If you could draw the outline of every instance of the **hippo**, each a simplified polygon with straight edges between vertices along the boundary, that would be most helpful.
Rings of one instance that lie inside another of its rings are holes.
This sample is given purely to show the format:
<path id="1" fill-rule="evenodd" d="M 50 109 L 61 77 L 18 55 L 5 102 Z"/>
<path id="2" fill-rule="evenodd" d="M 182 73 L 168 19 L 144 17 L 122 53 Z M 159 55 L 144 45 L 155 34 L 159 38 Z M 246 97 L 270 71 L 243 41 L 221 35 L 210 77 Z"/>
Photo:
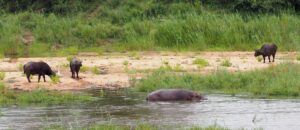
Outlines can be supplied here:
<path id="1" fill-rule="evenodd" d="M 82 66 L 82 61 L 79 59 L 75 57 L 70 61 L 70 69 L 72 74 L 72 78 L 75 78 L 75 72 L 76 74 L 76 78 L 78 79 L 79 78 L 78 74 L 81 66 Z"/>
<path id="2" fill-rule="evenodd" d="M 149 101 L 197 101 L 206 100 L 206 98 L 201 95 L 198 94 L 189 90 L 181 89 L 161 89 L 150 93 L 147 97 L 146 100 Z"/>
<path id="3" fill-rule="evenodd" d="M 49 75 L 47 76 L 51 77 L 56 75 L 56 73 L 52 71 L 51 67 L 46 63 L 42 61 L 38 62 L 29 62 L 27 63 L 23 66 L 24 74 L 26 74 L 27 79 L 29 83 L 31 82 L 30 79 L 30 75 L 33 75 L 38 74 L 38 82 L 40 82 L 40 79 L 42 75 L 45 83 L 46 82 L 45 77 L 45 75 Z"/>
<path id="4" fill-rule="evenodd" d="M 265 57 L 268 56 L 269 62 L 271 62 L 270 57 L 272 54 L 273 58 L 273 62 L 275 61 L 275 57 L 277 49 L 277 46 L 273 43 L 271 44 L 265 44 L 260 48 L 262 49 L 259 49 L 255 50 L 255 52 L 254 56 L 256 57 L 260 55 L 264 56 L 263 57 L 264 62 L 265 64 Z"/>

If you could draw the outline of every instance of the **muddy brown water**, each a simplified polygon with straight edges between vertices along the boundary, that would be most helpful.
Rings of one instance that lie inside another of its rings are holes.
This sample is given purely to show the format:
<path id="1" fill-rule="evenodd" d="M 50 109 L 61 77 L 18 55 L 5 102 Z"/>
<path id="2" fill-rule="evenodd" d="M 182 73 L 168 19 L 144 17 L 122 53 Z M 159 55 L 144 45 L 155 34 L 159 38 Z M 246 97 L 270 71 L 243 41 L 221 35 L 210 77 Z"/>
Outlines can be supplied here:
<path id="1" fill-rule="evenodd" d="M 92 95 L 100 98 L 96 101 L 86 103 L 57 106 L 43 106 L 45 107 L 33 106 L 20 107 L 14 106 L 1 108 L 0 123 L 0 129 L 26 129 L 30 130 L 48 127 L 51 125 L 61 125 L 70 129 L 84 127 L 95 124 L 108 124 L 129 125 L 133 126 L 140 123 L 153 124 L 161 129 L 170 129 L 187 128 L 195 126 L 199 126 L 204 127 L 216 124 L 220 126 L 232 129 L 254 129 L 258 128 L 270 130 L 285 130 L 283 129 L 295 130 L 300 129 L 300 99 L 251 99 L 221 95 L 212 94 L 206 95 L 208 100 L 201 102 L 194 102 L 190 103 L 184 102 L 163 102 L 149 103 L 144 100 L 147 94 L 135 92 L 131 90 L 121 91 L 108 91 L 102 92 L 94 89 Z"/>

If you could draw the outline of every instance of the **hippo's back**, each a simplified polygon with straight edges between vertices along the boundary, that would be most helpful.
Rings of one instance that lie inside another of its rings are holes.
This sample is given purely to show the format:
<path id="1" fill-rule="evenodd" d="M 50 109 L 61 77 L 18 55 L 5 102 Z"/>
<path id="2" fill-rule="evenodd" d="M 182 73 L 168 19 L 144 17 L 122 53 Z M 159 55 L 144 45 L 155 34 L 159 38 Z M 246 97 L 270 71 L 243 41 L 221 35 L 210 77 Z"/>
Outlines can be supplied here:
<path id="1" fill-rule="evenodd" d="M 154 101 L 164 101 L 181 100 L 185 100 L 190 97 L 193 93 L 193 92 L 188 90 L 182 89 L 161 89 L 150 93 L 147 97 L 147 100 Z"/>

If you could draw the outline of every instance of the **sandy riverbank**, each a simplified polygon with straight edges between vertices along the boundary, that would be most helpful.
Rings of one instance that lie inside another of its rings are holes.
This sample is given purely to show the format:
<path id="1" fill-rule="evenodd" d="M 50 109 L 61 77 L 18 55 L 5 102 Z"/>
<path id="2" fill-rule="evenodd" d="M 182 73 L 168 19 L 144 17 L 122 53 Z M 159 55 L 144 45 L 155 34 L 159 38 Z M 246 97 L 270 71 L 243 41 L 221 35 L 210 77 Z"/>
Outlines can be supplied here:
<path id="1" fill-rule="evenodd" d="M 296 59 L 296 52 L 284 52 L 278 53 L 276 58 L 275 63 L 266 63 L 258 62 L 256 58 L 253 56 L 253 52 L 198 52 L 200 53 L 192 52 L 179 53 L 167 52 L 137 52 L 135 53 L 115 53 L 105 54 L 101 56 L 85 55 L 79 55 L 78 57 L 83 60 L 83 65 L 87 67 L 97 67 L 102 74 L 95 74 L 90 71 L 80 73 L 81 79 L 77 80 L 71 78 L 71 74 L 68 65 L 69 64 L 66 57 L 54 57 L 32 58 L 20 58 L 16 61 L 10 63 L 7 58 L 0 60 L 0 71 L 5 72 L 6 76 L 4 82 L 12 89 L 30 90 L 38 88 L 44 88 L 50 90 L 77 90 L 93 88 L 104 88 L 113 89 L 129 87 L 129 83 L 130 77 L 140 78 L 144 75 L 152 70 L 156 69 L 167 63 L 171 66 L 180 66 L 181 70 L 185 72 L 204 74 L 209 73 L 221 68 L 226 69 L 232 72 L 249 70 L 263 68 L 287 61 L 300 63 Z M 49 77 L 46 78 L 47 82 L 37 82 L 38 76 L 33 76 L 32 83 L 28 83 L 23 71 L 20 67 L 29 61 L 45 61 L 55 70 L 59 70 L 60 80 L 61 82 L 56 84 L 51 82 Z M 197 58 L 201 58 L 206 60 L 210 63 L 208 67 L 200 68 L 192 62 Z M 232 64 L 232 67 L 224 67 L 219 64 L 225 59 L 229 59 Z"/>

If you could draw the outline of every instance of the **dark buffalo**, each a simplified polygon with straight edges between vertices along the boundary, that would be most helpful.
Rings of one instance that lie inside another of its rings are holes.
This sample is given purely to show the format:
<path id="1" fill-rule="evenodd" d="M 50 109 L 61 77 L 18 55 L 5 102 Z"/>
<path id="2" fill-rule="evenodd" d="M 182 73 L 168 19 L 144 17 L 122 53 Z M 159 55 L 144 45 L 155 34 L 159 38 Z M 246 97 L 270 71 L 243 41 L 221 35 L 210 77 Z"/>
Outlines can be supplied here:
<path id="1" fill-rule="evenodd" d="M 205 100 L 206 98 L 196 93 L 189 90 L 179 89 L 163 89 L 159 90 L 152 92 L 147 96 L 146 100 L 149 101 L 196 101 Z"/>
<path id="2" fill-rule="evenodd" d="M 57 75 L 53 72 L 51 68 L 47 63 L 41 61 L 39 62 L 30 62 L 26 63 L 23 67 L 24 71 L 24 75 L 25 73 L 29 83 L 30 81 L 31 83 L 30 79 L 30 75 L 33 75 L 38 74 L 38 82 L 40 82 L 40 77 L 43 76 L 44 82 L 46 82 L 45 77 L 45 75 L 48 75 L 49 77 Z"/>
<path id="3" fill-rule="evenodd" d="M 78 74 L 81 66 L 82 66 L 82 61 L 75 57 L 70 61 L 70 69 L 72 74 L 72 78 L 75 78 L 75 72 L 77 76 L 77 78 L 79 78 Z"/>
<path id="4" fill-rule="evenodd" d="M 263 56 L 264 64 L 265 62 L 265 57 L 268 56 L 269 62 L 271 62 L 270 57 L 272 54 L 273 58 L 273 62 L 275 61 L 275 57 L 277 49 L 277 47 L 274 43 L 272 44 L 265 44 L 260 48 L 262 49 L 259 49 L 255 50 L 255 52 L 254 56 L 256 57 L 261 55 Z"/>

